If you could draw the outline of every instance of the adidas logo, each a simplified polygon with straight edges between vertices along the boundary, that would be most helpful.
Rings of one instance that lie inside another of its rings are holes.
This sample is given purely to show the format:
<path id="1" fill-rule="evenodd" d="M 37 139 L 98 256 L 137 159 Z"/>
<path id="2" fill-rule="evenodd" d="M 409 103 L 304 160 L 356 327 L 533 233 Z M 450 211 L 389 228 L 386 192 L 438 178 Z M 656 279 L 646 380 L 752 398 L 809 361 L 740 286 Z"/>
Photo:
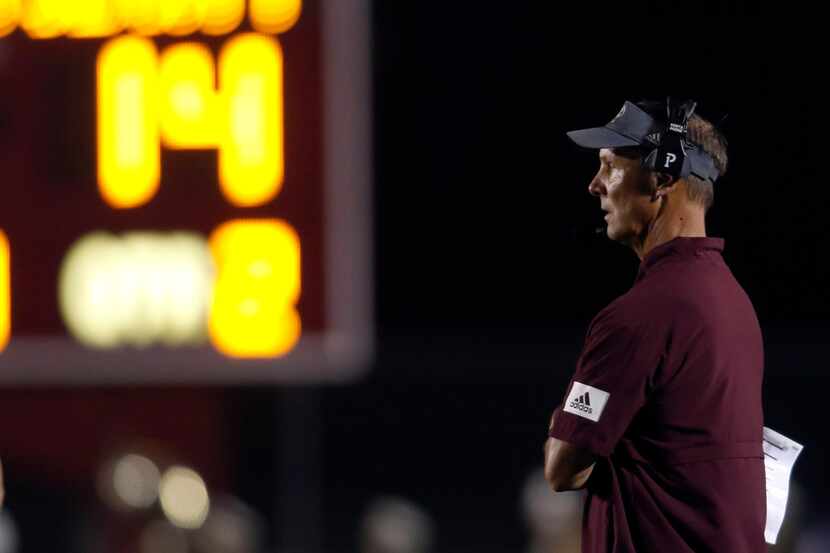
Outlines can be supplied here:
<path id="1" fill-rule="evenodd" d="M 602 389 L 575 381 L 574 381 L 570 391 L 563 405 L 563 411 L 596 422 L 598 422 L 609 400 L 610 394 Z"/>
<path id="2" fill-rule="evenodd" d="M 577 410 L 582 411 L 589 414 L 594 413 L 591 405 L 589 392 L 585 392 L 585 393 L 579 396 L 570 402 L 570 408 Z"/>

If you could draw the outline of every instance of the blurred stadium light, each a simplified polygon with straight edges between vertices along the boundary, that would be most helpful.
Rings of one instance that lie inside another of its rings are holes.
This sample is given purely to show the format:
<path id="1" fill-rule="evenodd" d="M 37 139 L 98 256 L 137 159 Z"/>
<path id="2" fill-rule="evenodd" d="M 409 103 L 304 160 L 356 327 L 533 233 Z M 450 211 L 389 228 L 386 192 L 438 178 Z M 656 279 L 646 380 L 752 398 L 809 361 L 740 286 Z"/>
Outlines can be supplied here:
<path id="1" fill-rule="evenodd" d="M 19 550 L 20 540 L 19 532 L 15 521 L 6 509 L 0 509 L 0 553 L 15 553 Z"/>
<path id="2" fill-rule="evenodd" d="M 433 548 L 435 536 L 435 524 L 431 516 L 419 506 L 407 499 L 390 496 L 383 496 L 375 499 L 369 506 L 364 516 L 361 531 L 361 553 L 430 553 Z"/>
<path id="3" fill-rule="evenodd" d="M 147 508 L 153 505 L 158 497 L 160 474 L 158 469 L 153 461 L 139 454 L 128 454 L 119 459 L 113 469 L 113 489 L 120 500 L 129 507 L 137 509 Z"/>
<path id="4" fill-rule="evenodd" d="M 139 538 L 140 548 L 140 553 L 188 553 L 190 550 L 187 537 L 184 531 L 166 520 L 152 520 L 142 531 Z"/>
<path id="5" fill-rule="evenodd" d="M 236 497 L 228 495 L 220 495 L 211 500 L 210 512 L 204 524 L 192 534 L 191 544 L 198 553 L 258 553 L 263 551 L 265 528 L 265 523 L 262 517 L 249 506 Z"/>
<path id="6" fill-rule="evenodd" d="M 192 469 L 181 466 L 173 466 L 165 471 L 159 484 L 159 498 L 163 512 L 170 522 L 176 526 L 186 529 L 195 529 L 201 527 L 208 516 L 210 508 L 210 502 L 207 488 L 201 476 Z"/>
<path id="7" fill-rule="evenodd" d="M 544 477 L 543 468 L 533 469 L 526 479 L 521 496 L 521 511 L 530 536 L 526 553 L 580 553 L 582 510 L 585 494 L 582 490 L 564 493 L 553 493 L 549 484 Z"/>

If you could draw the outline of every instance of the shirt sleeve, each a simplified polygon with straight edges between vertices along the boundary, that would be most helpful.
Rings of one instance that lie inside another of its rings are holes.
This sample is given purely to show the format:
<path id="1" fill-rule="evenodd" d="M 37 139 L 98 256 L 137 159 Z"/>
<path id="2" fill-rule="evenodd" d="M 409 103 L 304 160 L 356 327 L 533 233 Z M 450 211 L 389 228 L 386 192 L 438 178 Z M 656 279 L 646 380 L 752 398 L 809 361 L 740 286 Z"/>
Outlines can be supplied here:
<path id="1" fill-rule="evenodd" d="M 613 304 L 601 312 L 591 323 L 575 373 L 568 387 L 568 392 L 549 435 L 588 450 L 598 456 L 609 456 L 636 415 L 647 401 L 653 378 L 662 358 L 662 341 L 658 333 L 648 327 L 648 321 L 631 320 L 620 306 Z"/>

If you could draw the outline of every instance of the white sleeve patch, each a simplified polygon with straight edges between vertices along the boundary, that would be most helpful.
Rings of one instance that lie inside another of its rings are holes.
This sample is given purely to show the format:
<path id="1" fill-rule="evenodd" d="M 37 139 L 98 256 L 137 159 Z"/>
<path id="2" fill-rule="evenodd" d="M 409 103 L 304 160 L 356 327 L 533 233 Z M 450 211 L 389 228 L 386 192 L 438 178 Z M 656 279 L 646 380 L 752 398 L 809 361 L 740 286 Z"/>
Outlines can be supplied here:
<path id="1" fill-rule="evenodd" d="M 606 404 L 611 394 L 594 387 L 574 381 L 573 385 L 564 405 L 563 411 L 597 422 L 600 418 Z"/>

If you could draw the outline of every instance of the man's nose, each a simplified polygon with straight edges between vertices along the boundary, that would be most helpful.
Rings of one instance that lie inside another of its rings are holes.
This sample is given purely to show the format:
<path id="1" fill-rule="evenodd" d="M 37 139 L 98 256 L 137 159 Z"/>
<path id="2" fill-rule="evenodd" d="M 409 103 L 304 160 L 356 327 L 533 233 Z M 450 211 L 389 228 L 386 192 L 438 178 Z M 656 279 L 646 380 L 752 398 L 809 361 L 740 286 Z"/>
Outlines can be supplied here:
<path id="1" fill-rule="evenodd" d="M 603 194 L 605 189 L 603 185 L 597 175 L 591 181 L 588 186 L 588 191 L 591 195 L 595 196 L 599 196 Z"/>

